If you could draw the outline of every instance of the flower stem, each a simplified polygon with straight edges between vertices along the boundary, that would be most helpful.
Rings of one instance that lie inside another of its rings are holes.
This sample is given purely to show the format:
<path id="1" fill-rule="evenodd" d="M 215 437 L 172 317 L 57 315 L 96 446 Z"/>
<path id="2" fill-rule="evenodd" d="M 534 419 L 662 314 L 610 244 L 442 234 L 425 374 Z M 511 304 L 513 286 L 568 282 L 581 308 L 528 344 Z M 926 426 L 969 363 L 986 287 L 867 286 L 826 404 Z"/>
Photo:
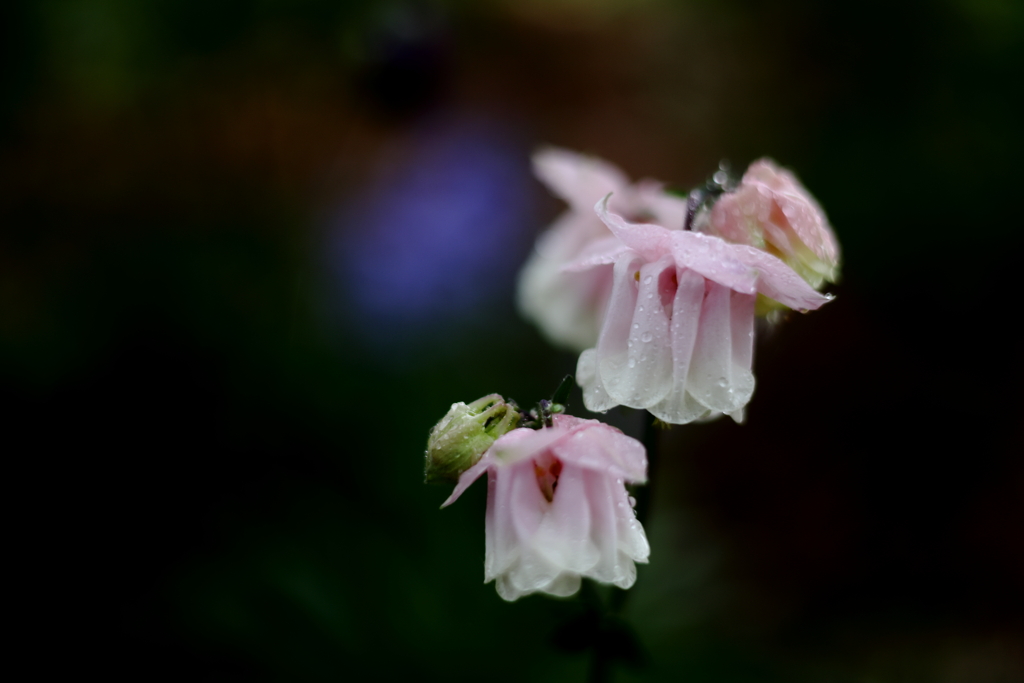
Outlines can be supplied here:
<path id="1" fill-rule="evenodd" d="M 642 441 L 647 453 L 648 463 L 648 477 L 646 485 L 635 490 L 636 503 L 635 509 L 638 522 L 646 529 L 649 520 L 652 497 L 652 484 L 658 460 L 658 442 L 661 429 L 652 415 L 647 414 L 645 420 Z M 610 679 L 612 664 L 611 651 L 599 637 L 596 641 L 587 679 L 589 683 L 607 683 Z M 603 621 L 617 620 L 623 611 L 629 591 L 612 586 Z"/>

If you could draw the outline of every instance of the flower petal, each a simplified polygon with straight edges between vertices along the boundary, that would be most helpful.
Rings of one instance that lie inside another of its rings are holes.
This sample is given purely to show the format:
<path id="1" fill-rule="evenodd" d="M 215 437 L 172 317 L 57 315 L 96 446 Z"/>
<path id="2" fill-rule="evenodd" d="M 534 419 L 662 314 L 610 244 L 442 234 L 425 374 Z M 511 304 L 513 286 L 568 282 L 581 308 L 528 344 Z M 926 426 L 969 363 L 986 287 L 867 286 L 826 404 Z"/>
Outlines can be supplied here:
<path id="1" fill-rule="evenodd" d="M 583 398 L 585 407 L 592 412 L 604 412 L 619 404 L 608 395 L 600 378 L 597 371 L 597 349 L 588 349 L 581 354 L 577 366 L 576 380 L 583 391 Z"/>
<path id="2" fill-rule="evenodd" d="M 532 158 L 534 174 L 552 191 L 572 206 L 575 210 L 589 212 L 595 200 L 611 192 L 616 192 L 629 185 L 629 180 L 617 167 L 600 159 L 583 155 L 564 149 L 553 147 L 548 147 L 535 152 Z"/>
<path id="3" fill-rule="evenodd" d="M 627 330 L 625 349 L 621 344 L 621 337 L 602 335 L 598 343 L 598 370 L 605 388 L 610 397 L 620 404 L 640 409 L 657 403 L 672 390 L 672 356 L 668 314 L 662 302 L 662 289 L 674 286 L 675 265 L 669 254 L 655 262 L 642 265 L 633 277 L 631 267 L 617 272 L 615 284 L 628 293 L 613 300 L 613 305 L 625 306 L 629 299 L 635 301 L 630 326 Z M 627 310 L 609 311 L 608 316 L 621 315 L 624 320 Z M 617 319 L 612 325 L 621 324 Z"/>
<path id="4" fill-rule="evenodd" d="M 508 476 L 499 476 L 499 471 L 495 468 L 488 472 L 488 493 L 485 520 L 485 583 L 503 575 L 519 558 L 520 546 L 512 518 L 512 508 L 510 504 L 512 479 Z"/>
<path id="5" fill-rule="evenodd" d="M 488 451 L 472 466 L 461 474 L 455 488 L 449 497 L 442 503 L 441 508 L 447 507 L 456 501 L 469 486 L 485 471 L 490 467 L 494 465 L 493 458 Z"/>
<path id="6" fill-rule="evenodd" d="M 583 249 L 595 239 L 595 224 L 598 231 L 618 243 L 595 217 L 569 212 L 559 219 L 553 227 L 538 239 L 537 246 L 520 273 L 517 283 L 517 304 L 523 316 L 535 322 L 544 334 L 555 344 L 577 350 L 595 345 L 599 330 L 599 317 L 605 306 L 611 287 L 611 267 L 597 263 L 578 270 L 587 272 L 565 272 L 565 265 L 578 257 Z"/>
<path id="7" fill-rule="evenodd" d="M 653 224 L 630 223 L 619 215 L 610 211 L 608 205 L 611 195 L 606 195 L 593 207 L 599 217 L 618 239 L 628 247 L 644 257 L 648 261 L 655 261 L 665 254 L 670 253 L 672 232 L 661 226 Z"/>
<path id="8" fill-rule="evenodd" d="M 595 240 L 579 251 L 575 258 L 568 262 L 561 268 L 561 272 L 579 272 L 615 262 L 620 254 L 630 249 L 613 235 Z"/>
<path id="9" fill-rule="evenodd" d="M 832 296 L 818 293 L 799 275 L 781 260 L 759 249 L 746 245 L 731 245 L 737 258 L 758 271 L 757 291 L 791 308 L 801 311 L 814 310 L 832 300 Z"/>
<path id="10" fill-rule="evenodd" d="M 671 332 L 673 390 L 660 402 L 647 408 L 655 417 L 672 424 L 685 424 L 707 415 L 709 409 L 695 400 L 687 391 L 687 382 L 698 330 L 705 289 L 705 278 L 692 269 L 677 269 L 678 286 L 673 302 Z"/>
<path id="11" fill-rule="evenodd" d="M 529 542 L 534 551 L 552 565 L 571 572 L 582 574 L 591 569 L 599 560 L 599 553 L 591 535 L 591 506 L 584 484 L 584 469 L 564 462 L 552 500 L 544 514 L 539 527 Z"/>
<path id="12" fill-rule="evenodd" d="M 752 294 L 757 291 L 757 272 L 737 257 L 736 245 L 732 245 L 717 237 L 698 232 L 688 231 L 672 232 L 672 252 L 678 266 L 692 269 L 706 278 L 734 290 Z"/>
<path id="13" fill-rule="evenodd" d="M 617 429 L 593 419 L 584 428 L 576 429 L 569 437 L 554 444 L 551 450 L 564 463 L 600 472 L 604 475 L 636 483 L 646 482 L 647 461 L 645 447 L 637 440 L 627 436 Z M 565 416 L 555 416 L 556 428 Z"/>
<path id="14" fill-rule="evenodd" d="M 738 367 L 734 362 L 734 352 L 731 332 L 732 328 L 731 291 L 717 283 L 708 281 L 693 356 L 687 379 L 687 391 L 700 403 L 713 410 L 730 413 L 743 407 L 750 399 L 754 386 L 754 377 L 748 368 Z"/>
<path id="15" fill-rule="evenodd" d="M 540 452 L 549 448 L 556 441 L 566 438 L 576 430 L 584 428 L 589 421 L 581 420 L 577 423 L 567 424 L 558 429 L 546 428 L 539 429 L 521 428 L 510 431 L 495 441 L 484 457 L 491 457 L 493 466 L 498 467 L 509 467 L 517 464 L 524 460 L 533 458 Z"/>

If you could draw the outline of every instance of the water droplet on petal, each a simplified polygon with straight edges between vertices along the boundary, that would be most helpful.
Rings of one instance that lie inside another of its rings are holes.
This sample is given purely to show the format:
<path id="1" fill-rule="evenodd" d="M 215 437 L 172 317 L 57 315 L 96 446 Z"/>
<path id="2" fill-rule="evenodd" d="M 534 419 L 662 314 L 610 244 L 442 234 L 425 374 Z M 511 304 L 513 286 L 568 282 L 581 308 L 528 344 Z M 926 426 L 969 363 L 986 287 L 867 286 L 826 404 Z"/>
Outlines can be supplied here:
<path id="1" fill-rule="evenodd" d="M 644 342 L 649 342 L 652 340 L 653 336 L 650 332 L 646 332 L 641 335 L 641 340 Z"/>
<path id="2" fill-rule="evenodd" d="M 644 280 L 644 284 L 650 284 L 652 280 L 652 276 L 648 275 Z"/>
<path id="3" fill-rule="evenodd" d="M 631 507 L 635 507 L 637 502 L 635 498 L 636 497 L 630 496 L 628 498 L 629 503 Z"/>
<path id="4" fill-rule="evenodd" d="M 633 368 L 636 364 L 636 360 L 632 358 L 630 358 L 627 363 L 628 367 Z"/>

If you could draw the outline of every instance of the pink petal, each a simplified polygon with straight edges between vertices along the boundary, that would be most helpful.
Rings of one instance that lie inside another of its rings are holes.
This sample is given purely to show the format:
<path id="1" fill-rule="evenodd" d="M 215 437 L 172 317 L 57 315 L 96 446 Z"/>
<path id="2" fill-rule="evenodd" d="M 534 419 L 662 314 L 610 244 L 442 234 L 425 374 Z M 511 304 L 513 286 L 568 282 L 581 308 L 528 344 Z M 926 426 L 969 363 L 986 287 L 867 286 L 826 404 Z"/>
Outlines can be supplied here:
<path id="1" fill-rule="evenodd" d="M 647 462 L 645 449 L 639 441 L 627 436 L 617 429 L 592 419 L 582 428 L 578 428 L 572 432 L 571 436 L 553 445 L 552 451 L 562 462 L 594 470 L 613 477 L 637 483 L 646 481 Z M 564 416 L 556 416 L 556 427 Z"/>
<path id="2" fill-rule="evenodd" d="M 628 247 L 641 255 L 646 261 L 655 261 L 671 251 L 671 235 L 674 233 L 659 225 L 649 224 L 630 223 L 617 214 L 610 212 L 608 206 L 610 194 L 598 201 L 594 208 L 598 216 L 612 232 L 617 237 Z"/>
<path id="3" fill-rule="evenodd" d="M 589 421 L 581 420 L 579 424 L 562 422 L 560 428 L 545 428 L 536 430 L 527 428 L 521 428 L 510 431 L 495 441 L 485 455 L 492 458 L 491 463 L 496 467 L 508 467 L 534 457 L 540 452 L 550 448 L 552 444 L 561 439 L 568 437 L 573 431 L 585 427 Z"/>
<path id="4" fill-rule="evenodd" d="M 460 475 L 458 483 L 448 499 L 442 503 L 441 509 L 455 502 L 470 485 L 485 471 L 490 467 L 494 466 L 493 458 L 488 452 L 483 455 L 479 461 Z"/>
<path id="5" fill-rule="evenodd" d="M 672 244 L 672 252 L 679 267 L 690 268 L 706 278 L 734 290 L 751 294 L 755 292 L 757 287 L 757 273 L 740 259 L 736 251 L 736 245 L 732 245 L 717 237 L 693 231 L 679 231 L 671 234 Z"/>
<path id="6" fill-rule="evenodd" d="M 552 147 L 538 150 L 533 156 L 533 169 L 536 176 L 552 191 L 578 211 L 589 211 L 595 201 L 611 192 L 617 192 L 629 185 L 629 180 L 617 167 L 597 158 L 585 156 L 568 150 Z"/>
<path id="7" fill-rule="evenodd" d="M 793 309 L 801 311 L 813 310 L 830 301 L 834 297 L 818 293 L 799 275 L 779 259 L 757 248 L 745 245 L 730 245 L 737 257 L 758 272 L 757 291 Z"/>
<path id="8" fill-rule="evenodd" d="M 770 159 L 765 158 L 751 163 L 741 182 L 768 188 L 786 217 L 795 236 L 816 256 L 827 263 L 833 264 L 837 262 L 839 254 L 838 244 L 833 231 L 821 207 L 815 199 L 789 170 L 779 167 Z"/>
<path id="9" fill-rule="evenodd" d="M 681 230 L 688 210 L 687 200 L 665 192 L 662 184 L 651 181 L 640 181 L 635 187 L 638 198 L 638 204 L 656 217 L 654 222 L 670 230 Z"/>

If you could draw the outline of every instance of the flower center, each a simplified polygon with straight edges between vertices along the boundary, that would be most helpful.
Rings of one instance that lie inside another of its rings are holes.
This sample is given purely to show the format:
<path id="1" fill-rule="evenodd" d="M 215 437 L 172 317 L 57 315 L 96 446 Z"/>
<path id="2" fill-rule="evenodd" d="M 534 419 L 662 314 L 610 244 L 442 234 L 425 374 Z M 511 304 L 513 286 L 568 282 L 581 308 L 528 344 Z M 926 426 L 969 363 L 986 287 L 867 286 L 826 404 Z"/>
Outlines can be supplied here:
<path id="1" fill-rule="evenodd" d="M 534 459 L 534 468 L 539 488 L 548 502 L 552 502 L 562 468 L 562 462 L 548 452 L 538 458 Z"/>

